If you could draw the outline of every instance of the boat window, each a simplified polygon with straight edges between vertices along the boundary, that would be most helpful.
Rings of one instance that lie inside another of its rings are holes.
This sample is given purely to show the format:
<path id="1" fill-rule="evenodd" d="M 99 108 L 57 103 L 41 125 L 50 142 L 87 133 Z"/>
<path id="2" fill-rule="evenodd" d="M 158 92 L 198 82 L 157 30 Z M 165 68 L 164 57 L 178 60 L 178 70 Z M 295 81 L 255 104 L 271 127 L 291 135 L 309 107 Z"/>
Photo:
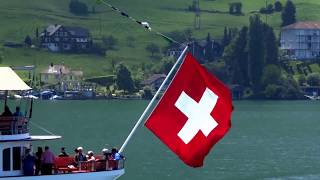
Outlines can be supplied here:
<path id="1" fill-rule="evenodd" d="M 10 155 L 11 157 L 10 152 L 10 148 L 7 148 L 3 150 L 3 171 L 10 171 L 11 162 L 10 159 Z"/>
<path id="2" fill-rule="evenodd" d="M 21 147 L 13 147 L 13 170 L 21 170 Z"/>

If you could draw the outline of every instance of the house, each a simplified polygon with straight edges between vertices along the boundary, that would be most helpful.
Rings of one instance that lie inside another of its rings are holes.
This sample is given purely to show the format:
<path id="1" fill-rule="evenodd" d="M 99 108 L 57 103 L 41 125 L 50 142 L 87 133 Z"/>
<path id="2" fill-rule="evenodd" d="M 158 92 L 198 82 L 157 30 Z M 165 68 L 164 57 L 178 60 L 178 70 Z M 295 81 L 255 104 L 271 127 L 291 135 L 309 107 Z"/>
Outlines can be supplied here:
<path id="1" fill-rule="evenodd" d="M 41 47 L 49 49 L 49 50 L 54 52 L 63 51 L 84 51 L 89 50 L 92 46 L 92 40 L 89 31 L 86 29 L 81 27 L 65 26 L 59 25 L 55 24 L 57 25 L 49 25 L 40 35 L 40 41 Z"/>
<path id="2" fill-rule="evenodd" d="M 295 59 L 311 59 L 316 58 L 320 56 L 320 21 L 318 22 L 299 22 L 286 26 L 281 29 L 281 50 L 288 56 Z"/>
<path id="3" fill-rule="evenodd" d="M 214 40 L 208 39 L 207 40 L 195 41 L 189 43 L 189 51 L 200 63 L 204 63 L 208 61 L 212 61 L 217 58 L 222 56 L 223 52 L 223 48 L 221 45 L 221 44 Z M 177 48 L 173 48 L 168 50 L 167 55 L 170 56 L 171 56 L 177 59 L 183 51 L 184 47 L 179 47 Z"/>
<path id="4" fill-rule="evenodd" d="M 144 87 L 145 86 L 149 86 L 150 87 L 152 91 L 154 91 L 158 90 L 164 80 L 165 80 L 166 76 L 165 74 L 154 74 L 152 75 L 143 82 Z"/>
<path id="5" fill-rule="evenodd" d="M 74 71 L 70 69 L 63 65 L 55 65 L 51 64 L 47 69 L 43 70 L 40 74 L 40 82 L 43 84 L 51 85 L 55 86 L 54 89 L 62 91 L 69 90 L 76 90 L 80 89 L 83 73 L 82 71 Z"/>

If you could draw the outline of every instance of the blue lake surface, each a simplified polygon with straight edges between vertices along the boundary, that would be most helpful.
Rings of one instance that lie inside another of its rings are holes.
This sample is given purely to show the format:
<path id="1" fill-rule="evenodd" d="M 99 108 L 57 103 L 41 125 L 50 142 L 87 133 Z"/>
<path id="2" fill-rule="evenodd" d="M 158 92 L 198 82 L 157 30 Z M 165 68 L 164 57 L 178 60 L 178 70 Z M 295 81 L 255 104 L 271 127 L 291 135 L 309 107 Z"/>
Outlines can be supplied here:
<path id="1" fill-rule="evenodd" d="M 194 169 L 185 165 L 156 137 L 142 125 L 137 132 L 125 150 L 126 162 L 126 173 L 121 179 L 125 180 L 158 179 L 179 180 L 242 179 L 269 179 L 273 180 L 282 179 L 320 179 L 320 101 L 234 101 L 235 110 L 232 117 L 232 127 L 230 131 L 211 151 L 207 157 L 203 168 Z M 91 150 L 97 153 L 103 148 L 120 147 L 142 112 L 147 105 L 148 101 L 137 100 L 129 101 L 100 101 L 35 101 L 32 122 L 38 124 L 55 133 L 64 136 L 62 140 L 36 143 L 33 147 L 48 145 L 57 153 L 60 147 L 65 146 L 71 155 L 74 148 L 80 146 L 84 147 L 85 151 Z M 46 134 L 35 126 L 31 126 L 33 135 Z"/>

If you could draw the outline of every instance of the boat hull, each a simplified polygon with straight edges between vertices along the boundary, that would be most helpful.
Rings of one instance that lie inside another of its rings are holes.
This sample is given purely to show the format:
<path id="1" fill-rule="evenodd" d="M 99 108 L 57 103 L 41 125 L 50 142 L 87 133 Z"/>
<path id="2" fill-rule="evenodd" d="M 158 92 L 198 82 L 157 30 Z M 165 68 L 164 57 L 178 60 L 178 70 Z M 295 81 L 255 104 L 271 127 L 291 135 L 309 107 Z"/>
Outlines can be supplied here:
<path id="1" fill-rule="evenodd" d="M 124 169 L 120 169 L 122 170 L 104 171 L 99 172 L 79 173 L 73 173 L 63 174 L 51 175 L 31 176 L 24 176 L 6 177 L 0 177 L 1 180 L 90 180 L 113 180 L 117 179 L 126 172 L 125 171 Z"/>

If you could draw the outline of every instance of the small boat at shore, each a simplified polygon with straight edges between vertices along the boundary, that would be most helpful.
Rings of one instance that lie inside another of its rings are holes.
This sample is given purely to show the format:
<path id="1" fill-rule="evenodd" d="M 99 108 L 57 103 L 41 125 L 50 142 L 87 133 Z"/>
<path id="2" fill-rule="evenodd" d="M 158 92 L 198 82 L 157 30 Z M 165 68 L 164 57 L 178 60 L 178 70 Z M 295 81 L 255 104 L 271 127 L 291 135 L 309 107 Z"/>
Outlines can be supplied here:
<path id="1" fill-rule="evenodd" d="M 53 135 L 45 135 L 35 136 L 30 134 L 29 127 L 32 114 L 32 107 L 33 99 L 29 98 L 26 106 L 25 113 L 20 116 L 4 115 L 0 116 L 0 179 L 3 180 L 66 180 L 74 179 L 81 180 L 86 180 L 90 179 L 95 180 L 113 180 L 118 178 L 125 173 L 124 164 L 124 159 L 117 160 L 113 159 L 107 159 L 106 161 L 102 155 L 96 157 L 96 161 L 84 161 L 78 162 L 76 166 L 70 166 L 75 157 L 55 157 L 51 175 L 25 176 L 23 169 L 23 158 L 26 150 L 32 148 L 32 143 L 38 141 L 56 140 L 62 138 L 61 136 Z M 4 92 L 4 106 L 7 107 L 7 99 L 8 91 L 30 91 L 31 89 L 10 67 L 0 67 L 0 91 Z"/>
<path id="2" fill-rule="evenodd" d="M 320 100 L 320 96 L 312 95 L 314 96 L 305 95 L 304 96 L 310 100 Z"/>

